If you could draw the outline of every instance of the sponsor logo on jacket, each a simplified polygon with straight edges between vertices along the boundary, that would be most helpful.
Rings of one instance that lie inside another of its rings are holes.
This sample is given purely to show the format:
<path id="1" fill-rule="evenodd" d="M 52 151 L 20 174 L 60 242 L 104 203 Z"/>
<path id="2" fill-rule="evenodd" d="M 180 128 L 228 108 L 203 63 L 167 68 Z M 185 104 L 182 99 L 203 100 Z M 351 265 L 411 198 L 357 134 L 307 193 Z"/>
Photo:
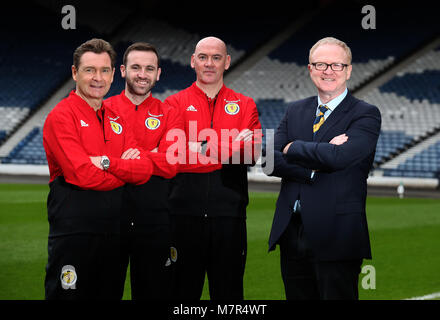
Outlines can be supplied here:
<path id="1" fill-rule="evenodd" d="M 187 107 L 186 111 L 190 111 L 197 112 L 198 110 L 192 105 L 191 105 Z"/>

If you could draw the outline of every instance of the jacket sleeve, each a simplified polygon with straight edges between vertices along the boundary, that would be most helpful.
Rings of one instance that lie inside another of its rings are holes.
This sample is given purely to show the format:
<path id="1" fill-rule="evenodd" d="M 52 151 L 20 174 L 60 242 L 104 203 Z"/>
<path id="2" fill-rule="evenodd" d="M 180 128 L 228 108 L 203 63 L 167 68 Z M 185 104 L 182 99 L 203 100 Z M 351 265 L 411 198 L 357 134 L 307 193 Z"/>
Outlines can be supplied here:
<path id="1" fill-rule="evenodd" d="M 172 107 L 177 108 L 175 109 L 179 110 L 179 102 L 177 96 L 177 94 L 174 94 L 168 97 L 164 100 L 164 104 L 165 104 Z"/>
<path id="2" fill-rule="evenodd" d="M 159 146 L 158 151 L 164 153 L 166 153 L 171 145 L 177 141 L 171 140 L 166 138 L 167 134 L 172 130 L 176 129 L 177 130 L 184 130 L 184 120 L 183 116 L 177 107 L 167 105 L 166 129 L 164 133 L 159 142 Z"/>
<path id="3" fill-rule="evenodd" d="M 141 152 L 140 159 L 121 159 L 122 154 L 118 157 L 109 157 L 110 161 L 110 165 L 108 172 L 128 183 L 135 184 L 144 184 L 149 180 L 154 171 L 154 163 L 149 155 L 149 153 L 138 147 L 132 130 L 129 129 L 129 126 L 125 125 L 127 129 L 125 132 L 123 152 L 131 148 L 137 148 Z"/>
<path id="4" fill-rule="evenodd" d="M 153 164 L 151 159 L 147 156 L 143 155 L 141 159 L 133 159 L 127 160 L 115 157 L 108 156 L 110 162 L 110 166 L 108 172 L 123 181 L 128 183 L 135 184 L 143 184 L 147 182 L 150 178 L 153 172 Z"/>
<path id="5" fill-rule="evenodd" d="M 282 150 L 289 141 L 287 134 L 288 122 L 288 110 L 287 110 L 275 134 L 274 138 L 273 165 L 269 164 L 267 160 L 271 158 L 266 155 L 266 162 L 263 169 L 266 174 L 270 176 L 276 176 L 284 179 L 291 180 L 296 182 L 305 183 L 310 183 L 311 181 L 312 170 L 306 168 L 296 163 L 289 163 L 283 155 Z"/>
<path id="6" fill-rule="evenodd" d="M 163 135 L 160 139 L 157 152 L 143 151 L 143 153 L 151 159 L 153 166 L 153 175 L 160 176 L 169 179 L 173 177 L 177 174 L 178 170 L 178 163 L 172 165 L 167 159 L 167 153 L 172 153 L 170 146 L 174 143 L 175 140 L 167 139 L 168 132 L 174 129 L 179 129 L 183 130 L 183 118 L 179 117 L 177 113 L 177 109 L 171 106 L 167 106 L 166 115 L 166 129 Z"/>
<path id="7" fill-rule="evenodd" d="M 145 151 L 145 155 L 149 157 L 151 160 L 153 165 L 153 169 L 152 174 L 154 175 L 163 177 L 167 179 L 170 179 L 176 175 L 178 171 L 179 166 L 177 162 L 177 164 L 172 164 L 168 161 L 166 153 L 158 152 L 153 152 Z"/>
<path id="8" fill-rule="evenodd" d="M 179 105 L 179 101 L 174 94 L 166 99 L 165 99 L 164 103 L 168 105 L 173 110 L 170 110 L 170 117 L 174 118 L 171 120 L 170 118 L 167 133 L 174 129 L 181 130 L 180 140 L 176 139 L 167 142 L 163 142 L 163 140 L 167 140 L 165 136 L 162 140 L 159 147 L 159 151 L 165 148 L 169 151 L 170 146 L 179 142 L 184 144 L 177 147 L 174 154 L 170 156 L 180 159 L 177 167 L 179 172 L 189 172 L 206 173 L 221 169 L 222 166 L 220 162 L 215 158 L 208 157 L 199 153 L 195 153 L 189 150 L 188 145 L 188 138 L 184 130 L 184 116 Z M 169 135 L 176 138 L 179 134 L 179 132 Z M 194 163 L 189 159 L 199 159 Z"/>
<path id="9" fill-rule="evenodd" d="M 248 129 L 253 131 L 253 135 L 252 140 L 248 142 L 240 141 L 233 142 L 236 135 L 222 135 L 222 130 L 217 128 L 216 132 L 218 137 L 218 141 L 212 141 L 208 142 L 208 148 L 210 151 L 210 157 L 216 157 L 222 162 L 231 163 L 231 158 L 233 164 L 235 159 L 240 159 L 239 164 L 248 164 L 253 165 L 259 159 L 262 142 L 262 128 L 259 120 L 257 107 L 254 101 L 249 98 L 244 109 L 244 113 L 240 128 L 237 128 L 238 130 L 237 134 L 244 129 Z M 213 143 L 217 143 L 217 148 L 211 144 Z"/>
<path id="10" fill-rule="evenodd" d="M 72 124 L 74 123 L 73 119 L 68 119 L 68 115 L 64 114 L 49 114 L 46 120 L 43 131 L 43 141 L 49 157 L 54 160 L 61 169 L 62 174 L 67 182 L 75 185 L 83 189 L 88 189 L 100 191 L 108 191 L 124 185 L 124 182 L 111 174 L 96 167 L 92 163 L 89 156 L 86 152 L 81 143 L 77 129 Z"/>
<path id="11" fill-rule="evenodd" d="M 334 145 L 329 143 L 317 142 L 307 142 L 299 140 L 294 141 L 289 148 L 286 157 L 288 161 L 294 163 L 298 161 L 307 162 L 314 168 L 327 171 L 333 171 L 342 170 L 358 163 L 369 156 L 374 153 L 380 131 L 381 123 L 381 116 L 377 107 L 371 107 L 354 118 L 347 131 L 348 141 L 341 145 Z"/>

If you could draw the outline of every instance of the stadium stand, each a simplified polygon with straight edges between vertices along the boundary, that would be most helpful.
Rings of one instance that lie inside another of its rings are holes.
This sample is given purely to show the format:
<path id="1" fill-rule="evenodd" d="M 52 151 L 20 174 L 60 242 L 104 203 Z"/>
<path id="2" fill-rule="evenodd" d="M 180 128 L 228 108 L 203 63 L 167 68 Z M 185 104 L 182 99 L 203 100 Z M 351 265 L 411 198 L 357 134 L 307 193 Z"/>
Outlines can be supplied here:
<path id="1" fill-rule="evenodd" d="M 239 18 L 233 14 L 193 19 L 194 15 L 174 14 L 170 16 L 166 13 L 167 4 L 156 2 L 156 9 L 145 13 L 120 3 L 107 7 L 103 14 L 107 19 L 95 20 L 93 13 L 80 18 L 81 27 L 68 33 L 59 27 L 59 6 L 54 8 L 58 15 L 35 4 L 21 10 L 28 24 L 36 25 L 33 38 L 23 42 L 13 41 L 17 37 L 24 37 L 28 30 L 18 28 L 14 35 L 5 31 L 7 26 L 3 24 L 1 34 L 7 40 L 0 43 L 0 50 L 9 53 L 0 55 L 0 71 L 13 77 L 0 76 L 0 141 L 7 139 L 70 77 L 71 53 L 78 44 L 91 37 L 106 34 L 112 41 L 118 54 L 118 67 L 122 62 L 122 54 L 128 45 L 136 41 L 146 41 L 157 45 L 162 61 L 162 75 L 154 90 L 154 96 L 162 100 L 195 81 L 189 58 L 196 43 L 203 36 L 216 35 L 226 40 L 233 61 L 232 70 L 261 48 L 268 40 L 284 30 L 293 21 L 288 15 L 273 16 L 243 15 Z M 343 39 L 351 46 L 353 54 L 353 74 L 348 86 L 353 93 L 392 68 L 434 39 L 439 33 L 439 26 L 432 26 L 435 12 L 404 6 L 377 6 L 378 30 L 364 30 L 360 22 L 362 16 L 359 3 L 346 2 L 336 5 L 331 0 L 326 8 L 317 7 L 314 18 L 293 30 L 286 40 L 276 46 L 227 84 L 240 92 L 253 97 L 257 104 L 263 129 L 276 129 L 289 102 L 315 94 L 315 88 L 309 78 L 307 67 L 308 50 L 317 39 L 330 35 Z M 371 90 L 362 98 L 380 108 L 382 113 L 382 130 L 378 143 L 374 165 L 384 176 L 437 177 L 440 170 L 439 164 L 432 159 L 438 158 L 436 139 L 419 151 L 420 145 L 440 129 L 440 47 L 428 52 L 396 74 L 387 82 Z M 9 149 L 7 154 L 0 154 L 2 164 L 46 164 L 41 141 L 42 123 L 31 125 L 22 139 Z M 114 82 L 108 96 L 120 93 L 124 85 L 117 66 Z M 303 7 L 298 7 L 297 18 L 305 11 Z M 418 150 L 416 154 L 401 157 L 412 150 Z M 77 0 L 71 3 L 79 8 L 83 5 Z M 30 58 L 27 52 L 36 52 L 35 56 Z M 331 23 L 322 24 L 317 22 L 328 21 L 331 16 Z M 47 6 L 43 1 L 37 0 L 41 4 Z M 12 4 L 15 10 L 19 6 Z"/>
<path id="2" fill-rule="evenodd" d="M 340 15 L 340 8 L 330 6 L 310 22 L 289 37 L 287 41 L 264 57 L 232 83 L 232 86 L 256 99 L 260 114 L 263 128 L 276 128 L 282 116 L 282 112 L 266 112 L 266 105 L 275 110 L 283 110 L 288 102 L 315 95 L 315 88 L 309 77 L 307 68 L 308 58 L 308 51 L 316 40 L 330 34 L 341 39 L 345 39 L 352 49 L 353 57 L 353 72 L 348 87 L 353 92 L 378 74 L 384 73 L 391 67 L 438 34 L 438 28 L 429 29 L 422 16 L 413 15 L 414 19 L 411 23 L 403 25 L 397 21 L 405 14 L 409 16 L 408 7 L 386 7 L 381 12 L 382 17 L 387 16 L 380 31 L 365 32 L 357 21 L 358 15 L 347 15 L 347 19 L 333 19 L 331 25 L 323 29 L 316 21 L 325 21 L 326 17 L 334 17 Z M 379 138 L 375 160 L 375 167 L 391 159 L 431 133 L 438 125 L 437 115 L 440 110 L 435 97 L 439 93 L 437 75 L 438 58 L 434 50 L 410 67 L 403 77 L 396 76 L 364 99 L 379 106 L 383 116 L 383 129 Z M 402 112 L 402 105 L 411 106 L 412 110 L 408 116 Z M 417 74 L 408 73 L 417 68 Z M 407 38 L 407 34 L 418 35 Z M 357 27 L 346 28 L 347 24 Z"/>
<path id="3" fill-rule="evenodd" d="M 382 114 L 382 132 L 378 144 L 375 160 L 380 163 L 406 150 L 411 146 L 425 139 L 440 130 L 440 67 L 437 61 L 440 57 L 440 48 L 435 48 L 409 65 L 390 80 L 378 88 L 372 90 L 365 98 L 369 102 L 378 105 Z M 398 163 L 393 167 L 385 166 L 384 176 L 390 176 L 433 177 L 440 171 L 434 166 L 411 166 L 412 161 L 404 159 L 405 163 Z M 420 156 L 415 156 L 415 164 L 419 158 L 424 159 L 426 154 L 422 151 Z M 429 175 L 424 171 L 430 171 Z"/>
<path id="4" fill-rule="evenodd" d="M 1 53 L 0 60 L 0 112 L 0 122 L 2 134 L 0 134 L 0 144 L 5 139 L 53 94 L 70 76 L 70 67 L 72 63 L 72 52 L 77 45 L 88 38 L 89 29 L 73 30 L 67 32 L 60 27 L 60 21 L 53 18 L 53 14 L 40 6 L 30 3 L 24 6 L 19 3 L 7 2 L 1 10 L 7 13 L 20 12 L 20 18 L 12 22 L 7 19 L 0 19 L 0 36 L 2 40 L 0 46 Z M 31 29 L 33 36 L 28 36 Z"/>
<path id="5" fill-rule="evenodd" d="M 43 144 L 42 129 L 39 127 L 34 127 L 31 131 L 23 140 L 19 142 L 6 158 L 3 161 L 3 163 L 20 164 L 34 164 L 36 165 L 47 164 L 46 155 L 44 151 Z"/>
<path id="6" fill-rule="evenodd" d="M 385 71 L 387 67 L 409 54 L 415 49 L 436 35 L 436 29 L 429 28 L 426 21 L 419 18 L 405 25 L 398 23 L 402 15 L 410 15 L 407 7 L 385 7 L 379 11 L 382 17 L 387 17 L 382 23 L 381 30 L 364 30 L 359 22 L 359 15 L 346 13 L 347 8 L 343 11 L 344 19 L 339 19 L 342 13 L 340 7 L 329 7 L 291 36 L 287 41 L 261 60 L 232 84 L 257 100 L 275 97 L 283 99 L 287 102 L 304 98 L 315 94 L 315 88 L 309 78 L 307 67 L 309 50 L 318 39 L 331 35 L 341 39 L 345 39 L 352 49 L 353 57 L 353 70 L 352 77 L 349 83 L 349 89 L 354 90 L 377 74 Z M 318 21 L 324 21 L 332 16 L 332 24 L 326 24 L 324 29 Z M 407 37 L 407 34 L 413 34 L 417 32 L 417 36 Z"/>
<path id="7" fill-rule="evenodd" d="M 118 64 L 122 64 L 122 55 L 128 45 L 134 42 L 141 41 L 153 43 L 157 47 L 161 60 L 162 75 L 154 90 L 155 97 L 163 100 L 169 96 L 189 86 L 196 79 L 190 64 L 190 58 L 196 44 L 203 36 L 214 35 L 225 40 L 229 54 L 232 58 L 231 68 L 240 62 L 248 53 L 262 45 L 264 41 L 275 34 L 283 26 L 288 23 L 285 18 L 278 19 L 277 23 L 273 23 L 274 18 L 266 17 L 263 25 L 257 24 L 250 18 L 240 23 L 241 32 L 236 32 L 236 23 L 224 24 L 218 21 L 205 21 L 199 18 L 194 23 L 183 15 L 169 19 L 165 16 L 162 21 L 155 18 L 144 20 L 140 18 L 135 20 L 118 39 L 116 47 L 118 54 Z M 117 75 L 111 89 L 107 96 L 111 96 L 120 92 L 124 87 L 124 81 Z"/>
<path id="8" fill-rule="evenodd" d="M 195 79 L 194 73 L 190 66 L 190 56 L 195 45 L 200 38 L 200 34 L 175 26 L 177 19 L 171 19 L 175 25 L 155 19 L 145 19 L 145 13 L 129 12 L 122 6 L 103 6 L 106 1 L 98 1 L 91 6 L 85 1 L 75 0 L 70 3 L 79 11 L 88 13 L 79 15 L 78 23 L 80 31 L 70 30 L 66 32 L 61 27 L 56 13 L 61 11 L 61 5 L 37 0 L 37 4 L 29 4 L 22 13 L 27 22 L 22 30 L 23 34 L 30 30 L 25 30 L 30 25 L 36 25 L 34 36 L 39 45 L 33 48 L 31 43 L 24 43 L 9 55 L 2 56 L 2 67 L 8 65 L 15 70 L 24 56 L 16 56 L 20 51 L 26 54 L 33 49 L 44 58 L 45 66 L 35 61 L 26 61 L 17 72 L 13 72 L 14 79 L 22 83 L 26 80 L 35 84 L 34 94 L 28 90 L 23 90 L 27 84 L 15 85 L 10 83 L 9 78 L 0 77 L 0 86 L 9 94 L 0 96 L 0 113 L 3 122 L 0 133 L 0 139 L 5 139 L 37 109 L 57 87 L 69 78 L 73 50 L 78 44 L 90 38 L 89 33 L 98 38 L 102 33 L 114 33 L 118 31 L 115 26 L 124 24 L 124 19 L 135 17 L 127 27 L 122 27 L 123 35 L 118 38 L 115 47 L 118 53 L 118 67 L 122 62 L 122 55 L 128 45 L 136 41 L 147 41 L 155 44 L 159 49 L 162 60 L 161 67 L 166 70 L 155 88 L 155 96 L 163 100 L 168 96 L 190 85 Z M 234 57 L 233 64 L 246 55 L 246 51 L 259 46 L 265 39 L 261 34 L 268 37 L 279 29 L 279 24 L 265 24 L 258 36 L 250 30 L 247 34 L 232 32 L 233 27 L 218 36 L 225 36 L 233 42 L 227 42 L 229 53 Z M 35 130 L 29 127 L 29 133 L 3 158 L 2 163 L 33 163 L 37 161 L 26 151 L 35 149 L 26 146 L 34 141 L 28 138 Z M 117 66 L 114 83 L 107 97 L 119 93 L 125 86 Z M 214 32 L 218 35 L 220 28 L 211 22 L 206 21 L 204 33 Z M 93 19 L 93 14 L 99 6 L 106 8 L 101 15 Z M 18 4 L 10 4 L 9 12 L 20 11 Z M 5 44 L 15 47 L 11 34 Z M 42 16 L 48 25 L 37 24 Z M 5 74 L 11 74 L 8 69 L 0 69 Z M 241 49 L 234 49 L 236 44 Z"/>

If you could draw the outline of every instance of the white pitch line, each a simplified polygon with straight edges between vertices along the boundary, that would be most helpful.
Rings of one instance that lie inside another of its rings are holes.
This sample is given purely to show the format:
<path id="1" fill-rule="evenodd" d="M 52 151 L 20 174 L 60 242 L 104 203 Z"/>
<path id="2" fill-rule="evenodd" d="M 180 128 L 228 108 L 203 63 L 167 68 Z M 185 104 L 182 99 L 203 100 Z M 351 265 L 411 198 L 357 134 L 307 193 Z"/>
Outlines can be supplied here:
<path id="1" fill-rule="evenodd" d="M 438 298 L 440 298 L 440 292 L 436 292 L 436 293 L 429 294 L 424 296 L 416 297 L 405 299 L 403 300 L 430 300 Z"/>

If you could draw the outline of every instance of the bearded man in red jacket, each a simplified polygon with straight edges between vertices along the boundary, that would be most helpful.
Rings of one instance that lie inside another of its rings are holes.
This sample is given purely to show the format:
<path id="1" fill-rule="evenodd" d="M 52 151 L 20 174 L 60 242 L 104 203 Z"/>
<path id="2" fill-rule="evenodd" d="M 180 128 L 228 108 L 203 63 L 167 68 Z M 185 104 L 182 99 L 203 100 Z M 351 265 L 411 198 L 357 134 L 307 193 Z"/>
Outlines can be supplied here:
<path id="1" fill-rule="evenodd" d="M 124 248 L 121 256 L 124 270 L 130 264 L 131 293 L 134 300 L 147 299 L 163 300 L 170 298 L 172 262 L 176 259 L 171 243 L 168 200 L 170 180 L 175 174 L 174 166 L 170 165 L 167 170 L 152 175 L 149 181 L 142 185 L 126 184 L 124 192 L 124 211 L 126 212 L 122 236 Z M 166 154 L 174 140 L 166 138 L 170 130 L 183 130 L 183 120 L 177 109 L 166 105 L 158 99 L 154 98 L 151 91 L 159 79 L 161 74 L 160 59 L 156 49 L 151 43 L 137 42 L 129 46 L 125 51 L 120 69 L 122 77 L 125 78 L 125 88 L 121 93 L 106 100 L 107 106 L 122 116 L 132 130 L 139 147 L 149 152 Z"/>

